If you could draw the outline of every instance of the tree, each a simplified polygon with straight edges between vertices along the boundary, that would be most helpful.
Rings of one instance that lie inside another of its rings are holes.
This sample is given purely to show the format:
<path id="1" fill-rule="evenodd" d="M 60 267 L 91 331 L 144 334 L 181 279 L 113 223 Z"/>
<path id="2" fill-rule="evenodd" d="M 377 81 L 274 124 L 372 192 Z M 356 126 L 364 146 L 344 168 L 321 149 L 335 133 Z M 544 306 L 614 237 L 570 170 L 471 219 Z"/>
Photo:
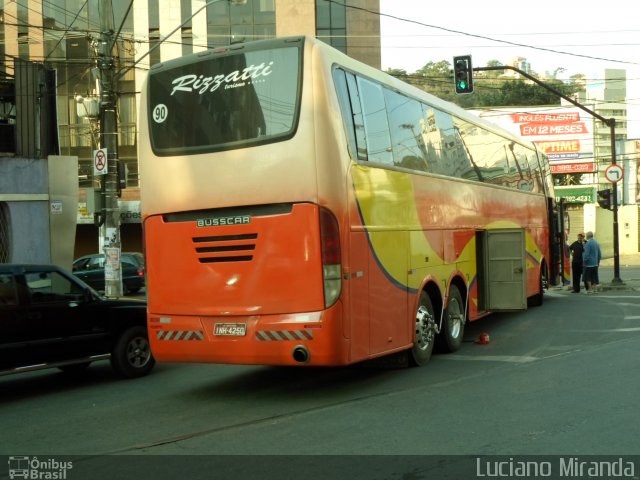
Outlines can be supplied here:
<path id="1" fill-rule="evenodd" d="M 408 73 L 404 70 L 395 69 L 386 71 L 394 76 L 445 100 L 451 101 L 465 108 L 495 107 L 502 106 L 521 106 L 560 105 L 560 100 L 556 95 L 539 85 L 513 75 L 507 75 L 499 70 L 495 70 L 476 72 L 474 76 L 474 93 L 470 95 L 456 95 L 454 89 L 452 64 L 445 60 L 437 62 L 429 62 L 414 73 Z M 552 87 L 568 96 L 584 89 L 583 75 L 573 75 L 569 81 L 563 81 L 555 77 L 565 69 L 558 67 L 546 82 Z M 493 67 L 503 65 L 497 60 L 491 60 L 486 64 Z"/>

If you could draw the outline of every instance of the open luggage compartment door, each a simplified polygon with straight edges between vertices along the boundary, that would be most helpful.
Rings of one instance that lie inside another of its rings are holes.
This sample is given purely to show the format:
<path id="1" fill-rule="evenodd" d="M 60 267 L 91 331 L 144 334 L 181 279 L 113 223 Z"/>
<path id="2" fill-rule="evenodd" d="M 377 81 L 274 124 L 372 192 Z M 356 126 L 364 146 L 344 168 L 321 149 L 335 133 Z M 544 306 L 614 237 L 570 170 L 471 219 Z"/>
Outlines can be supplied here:
<path id="1" fill-rule="evenodd" d="M 523 229 L 498 229 L 477 232 L 479 296 L 482 311 L 502 311 L 527 310 L 527 296 L 526 285 L 527 279 L 525 257 L 525 233 Z"/>

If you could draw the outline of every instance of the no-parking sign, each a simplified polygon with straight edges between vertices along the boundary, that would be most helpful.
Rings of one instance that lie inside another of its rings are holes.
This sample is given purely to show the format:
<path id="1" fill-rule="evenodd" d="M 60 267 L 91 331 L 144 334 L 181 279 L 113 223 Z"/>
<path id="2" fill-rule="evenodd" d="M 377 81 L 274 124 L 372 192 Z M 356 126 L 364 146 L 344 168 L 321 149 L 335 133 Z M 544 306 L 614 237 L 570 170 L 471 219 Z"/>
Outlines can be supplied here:
<path id="1" fill-rule="evenodd" d="M 108 157 L 107 148 L 102 148 L 104 149 L 93 150 L 94 166 L 94 175 L 104 175 L 108 173 Z"/>

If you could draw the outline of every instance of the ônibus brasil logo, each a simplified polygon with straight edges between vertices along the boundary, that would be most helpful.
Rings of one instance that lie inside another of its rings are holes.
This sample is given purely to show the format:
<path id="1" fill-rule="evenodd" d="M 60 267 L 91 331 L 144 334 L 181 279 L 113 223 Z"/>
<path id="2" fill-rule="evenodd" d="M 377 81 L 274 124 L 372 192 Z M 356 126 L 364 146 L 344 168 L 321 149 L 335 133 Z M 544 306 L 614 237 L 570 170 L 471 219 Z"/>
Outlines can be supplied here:
<path id="1" fill-rule="evenodd" d="M 60 461 L 50 458 L 42 460 L 37 457 L 21 456 L 10 456 L 8 460 L 9 478 L 13 480 L 17 478 L 39 480 L 63 480 L 67 479 L 67 471 L 73 468 L 72 462 L 68 461 Z"/>

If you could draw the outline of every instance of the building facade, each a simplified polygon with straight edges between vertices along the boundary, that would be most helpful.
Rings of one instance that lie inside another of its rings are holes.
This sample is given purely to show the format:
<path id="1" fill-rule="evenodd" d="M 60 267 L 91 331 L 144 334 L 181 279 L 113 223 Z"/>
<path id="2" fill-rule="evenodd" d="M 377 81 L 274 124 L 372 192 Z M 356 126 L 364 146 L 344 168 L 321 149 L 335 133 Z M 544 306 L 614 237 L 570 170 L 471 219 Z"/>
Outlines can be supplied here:
<path id="1" fill-rule="evenodd" d="M 126 166 L 126 184 L 120 200 L 122 251 L 142 249 L 138 184 L 137 147 L 137 113 L 138 95 L 146 72 L 153 64 L 211 48 L 266 38 L 300 35 L 316 36 L 352 57 L 377 68 L 381 65 L 379 0 L 348 0 L 344 3 L 319 0 L 137 0 L 132 2 L 111 0 L 60 0 L 55 2 L 40 0 L 0 0 L 0 51 L 4 60 L 0 65 L 0 79 L 12 79 L 14 74 L 14 59 L 43 63 L 57 73 L 57 131 L 60 154 L 78 157 L 79 207 L 75 255 L 93 253 L 99 249 L 98 232 L 92 212 L 87 209 L 87 190 L 98 186 L 94 174 L 94 152 L 99 146 L 100 127 L 96 111 L 100 92 L 99 74 L 96 63 L 104 15 L 112 7 L 116 42 L 114 50 L 118 117 L 118 160 Z"/>

